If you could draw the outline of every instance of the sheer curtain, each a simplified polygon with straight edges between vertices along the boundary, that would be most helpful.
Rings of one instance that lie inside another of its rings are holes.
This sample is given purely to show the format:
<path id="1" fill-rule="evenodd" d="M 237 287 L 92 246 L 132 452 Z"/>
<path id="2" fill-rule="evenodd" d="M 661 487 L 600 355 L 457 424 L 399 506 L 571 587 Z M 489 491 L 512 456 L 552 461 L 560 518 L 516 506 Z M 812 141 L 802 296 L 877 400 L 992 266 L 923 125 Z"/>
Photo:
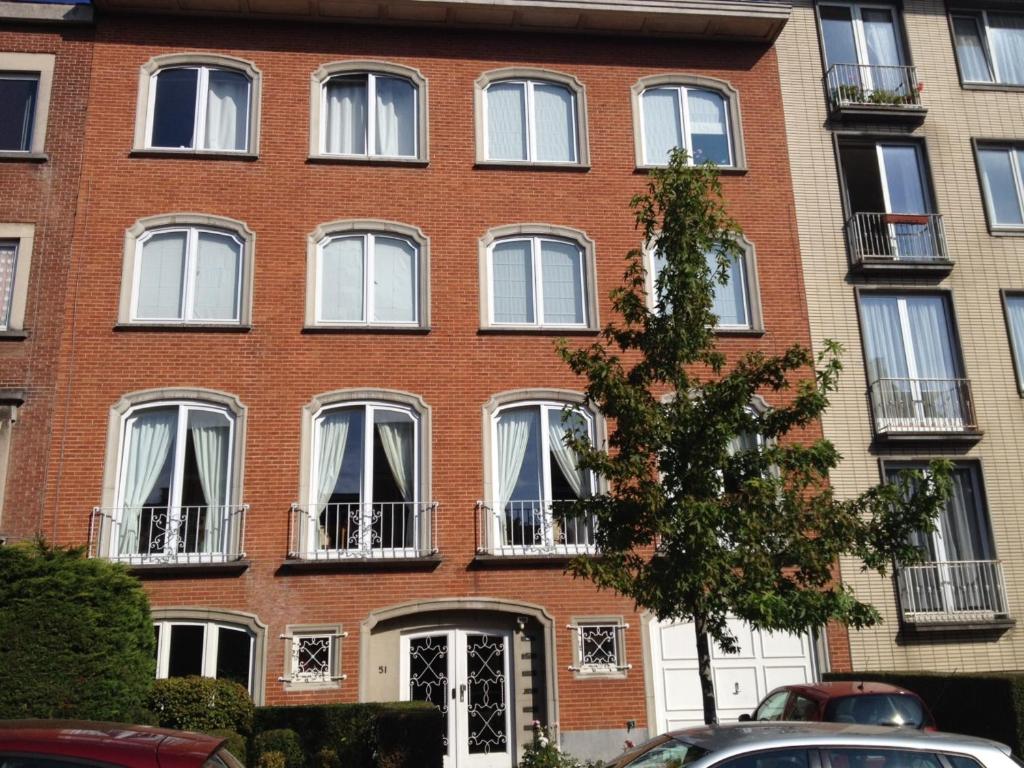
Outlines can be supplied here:
<path id="1" fill-rule="evenodd" d="M 119 555 L 149 554 L 140 550 L 140 529 L 142 508 L 153 489 L 168 458 L 173 440 L 177 419 L 177 410 L 154 410 L 138 414 L 133 420 L 127 436 L 128 452 L 124 478 L 118 549 Z"/>
<path id="2" fill-rule="evenodd" d="M 680 105 L 680 91 L 676 88 L 651 88 L 642 93 L 642 105 L 644 125 L 644 162 L 655 165 L 666 165 L 672 149 L 683 144 Z"/>
<path id="3" fill-rule="evenodd" d="M 207 507 L 200 551 L 206 552 L 227 553 L 227 543 L 222 537 L 231 532 L 224 529 L 228 518 L 227 501 L 227 476 L 230 429 L 222 415 L 194 411 L 190 416 L 190 429 L 199 477 Z"/>
<path id="4" fill-rule="evenodd" d="M 379 322 L 414 322 L 416 318 L 416 249 L 407 241 L 401 239 L 377 236 L 374 240 L 374 319 Z"/>
<path id="5" fill-rule="evenodd" d="M 322 245 L 320 251 L 319 300 L 319 319 L 326 322 L 358 322 L 364 319 L 363 299 L 364 295 L 364 240 L 362 236 L 334 238 Z"/>
<path id="6" fill-rule="evenodd" d="M 139 319 L 181 319 L 185 260 L 186 234 L 180 231 L 157 233 L 146 239 L 142 246 L 139 261 L 139 281 L 135 317 Z"/>
<path id="7" fill-rule="evenodd" d="M 693 146 L 691 151 L 695 163 L 712 162 L 722 165 L 731 164 L 731 158 L 726 123 L 725 100 L 721 95 L 709 91 L 691 90 L 688 95 L 688 106 L 690 118 L 690 130 Z"/>
<path id="8" fill-rule="evenodd" d="M 952 477 L 952 491 L 944 509 L 940 515 L 940 526 L 942 542 L 942 549 L 947 561 L 982 560 L 989 559 L 989 548 L 987 522 L 981 518 L 981 506 L 977 497 L 976 485 L 973 481 L 974 474 L 972 468 L 960 466 L 955 468 Z"/>
<path id="9" fill-rule="evenodd" d="M 526 134 L 525 83 L 500 83 L 491 84 L 486 90 L 488 149 L 488 158 L 498 160 L 523 160 L 527 159 Z"/>
<path id="10" fill-rule="evenodd" d="M 886 68 L 902 65 L 899 41 L 892 11 L 885 9 L 871 9 L 863 8 L 861 14 L 868 57 L 867 63 L 880 68 L 870 70 L 870 86 L 875 90 L 883 90 L 902 95 L 907 95 L 907 87 L 901 70 Z"/>
<path id="11" fill-rule="evenodd" d="M 582 286 L 582 255 L 578 247 L 568 243 L 543 240 L 541 248 L 541 266 L 543 285 L 543 308 L 544 322 L 554 324 L 584 324 Z"/>
<path id="12" fill-rule="evenodd" d="M 326 102 L 325 151 L 330 154 L 366 154 L 367 110 L 367 76 L 353 77 L 339 77 L 330 79 L 325 86 Z"/>
<path id="13" fill-rule="evenodd" d="M 731 260 L 728 269 L 728 282 L 724 285 L 716 281 L 712 309 L 717 318 L 720 326 L 745 326 L 749 324 L 747 308 L 747 300 L 745 278 L 742 257 Z M 708 266 L 714 276 L 718 270 L 717 254 L 709 251 L 706 255 Z"/>
<path id="14" fill-rule="evenodd" d="M 1024 84 L 1024 15 L 990 13 L 988 17 L 989 21 L 989 41 L 1000 83 L 1019 85 Z"/>
<path id="15" fill-rule="evenodd" d="M 208 75 L 209 81 L 206 121 L 206 148 L 213 150 L 230 150 L 243 151 L 247 149 L 247 138 L 249 103 L 249 78 L 239 73 L 222 70 L 210 69 Z"/>
<path id="16" fill-rule="evenodd" d="M 953 23 L 957 53 L 963 79 L 967 81 L 978 82 L 992 82 L 992 74 L 979 30 L 976 18 L 972 17 L 953 17 Z"/>
<path id="17" fill-rule="evenodd" d="M 552 84 L 536 83 L 533 88 L 535 127 L 536 159 L 540 161 L 565 162 L 572 162 L 576 160 L 573 111 L 574 95 L 567 87 Z"/>
<path id="18" fill-rule="evenodd" d="M 907 355 L 902 334 L 897 299 L 893 297 L 872 297 L 866 296 L 861 299 L 861 307 L 864 318 L 865 349 L 869 379 L 872 383 L 880 379 L 889 378 L 905 379 L 909 376 L 907 362 Z"/>
<path id="19" fill-rule="evenodd" d="M 380 155 L 410 157 L 415 155 L 416 131 L 415 109 L 416 89 L 409 81 L 400 78 L 376 77 L 376 153 Z"/>
<path id="20" fill-rule="evenodd" d="M 403 500 L 408 502 L 413 500 L 414 457 L 414 426 L 412 421 L 400 420 L 378 421 L 376 426 L 389 467 Z"/>
<path id="21" fill-rule="evenodd" d="M 581 428 L 586 429 L 582 418 L 577 415 L 571 416 L 567 425 L 559 416 L 552 411 L 549 415 L 549 439 L 550 449 L 562 473 L 570 485 L 576 498 L 582 498 L 590 493 L 587 484 L 587 473 L 579 468 L 579 456 L 564 443 L 566 435 L 579 432 Z"/>
<path id="22" fill-rule="evenodd" d="M 532 254 L 532 245 L 530 240 L 515 240 L 496 244 L 492 251 L 494 321 L 500 323 L 529 323 L 534 321 Z"/>
<path id="23" fill-rule="evenodd" d="M 919 384 L 925 417 L 949 420 L 962 420 L 964 416 L 959 392 L 952 380 L 958 377 L 953 351 L 944 298 L 937 296 L 907 298 L 907 312 L 918 379 L 926 379 Z"/>
<path id="24" fill-rule="evenodd" d="M 1006 310 L 1008 318 L 1012 348 L 1019 379 L 1024 382 L 1024 295 L 1006 296 Z"/>
<path id="25" fill-rule="evenodd" d="M 193 318 L 198 319 L 221 320 L 238 320 L 238 292 L 240 269 L 241 246 L 235 239 L 229 236 L 201 231 L 198 236 L 198 243 L 195 264 L 195 281 L 193 305 Z"/>
<path id="26" fill-rule="evenodd" d="M 519 479 L 523 467 L 531 432 L 537 432 L 539 415 L 535 408 L 524 408 L 506 411 L 500 415 L 497 424 L 497 462 L 499 486 L 498 490 L 499 496 L 495 511 L 504 509 L 505 504 L 509 501 Z"/>
<path id="27" fill-rule="evenodd" d="M 320 448 L 318 456 L 316 498 L 317 509 L 321 512 L 325 509 L 335 489 L 341 469 L 350 430 L 355 413 L 351 410 L 337 410 L 330 412 L 321 418 L 319 423 L 320 439 Z"/>

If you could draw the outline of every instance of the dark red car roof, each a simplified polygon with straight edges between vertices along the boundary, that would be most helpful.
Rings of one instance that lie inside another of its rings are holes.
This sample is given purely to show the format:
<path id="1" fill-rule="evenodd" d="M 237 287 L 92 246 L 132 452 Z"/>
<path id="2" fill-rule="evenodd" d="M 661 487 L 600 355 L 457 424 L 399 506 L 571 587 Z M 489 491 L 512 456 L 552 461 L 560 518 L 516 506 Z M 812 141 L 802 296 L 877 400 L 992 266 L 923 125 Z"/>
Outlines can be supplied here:
<path id="1" fill-rule="evenodd" d="M 0 753 L 29 753 L 69 757 L 134 768 L 200 768 L 207 758 L 223 743 L 224 739 L 203 734 L 144 726 L 85 721 L 35 720 L 0 721 Z"/>
<path id="2" fill-rule="evenodd" d="M 808 684 L 798 684 L 782 686 L 787 689 L 819 700 L 861 695 L 878 694 L 888 694 L 909 695 L 919 698 L 916 694 L 906 689 L 885 683 L 866 681 L 834 681 Z"/>

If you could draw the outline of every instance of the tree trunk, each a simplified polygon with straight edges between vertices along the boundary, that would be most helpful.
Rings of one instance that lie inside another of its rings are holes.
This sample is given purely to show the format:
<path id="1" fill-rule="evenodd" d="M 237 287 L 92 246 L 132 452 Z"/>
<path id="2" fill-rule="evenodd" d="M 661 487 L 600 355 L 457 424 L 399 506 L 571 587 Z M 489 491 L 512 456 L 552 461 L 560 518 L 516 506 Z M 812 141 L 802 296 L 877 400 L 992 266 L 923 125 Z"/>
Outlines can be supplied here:
<path id="1" fill-rule="evenodd" d="M 705 725 L 718 725 L 716 700 L 711 670 L 711 660 L 709 639 L 705 629 L 705 621 L 701 618 L 695 617 L 694 623 L 698 661 L 698 673 L 701 684 Z"/>

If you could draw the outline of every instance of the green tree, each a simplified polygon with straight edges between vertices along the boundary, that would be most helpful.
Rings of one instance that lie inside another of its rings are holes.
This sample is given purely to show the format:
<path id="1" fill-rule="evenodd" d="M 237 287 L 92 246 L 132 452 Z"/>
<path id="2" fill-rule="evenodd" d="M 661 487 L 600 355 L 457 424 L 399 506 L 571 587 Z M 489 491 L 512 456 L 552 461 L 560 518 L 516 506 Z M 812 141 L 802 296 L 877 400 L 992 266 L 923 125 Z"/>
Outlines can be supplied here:
<path id="1" fill-rule="evenodd" d="M 42 542 L 0 547 L 0 718 L 74 718 L 129 721 L 145 718 L 145 698 L 154 681 L 154 636 L 147 597 L 139 581 L 122 566 L 86 557 L 82 549 L 51 548 Z"/>
<path id="2" fill-rule="evenodd" d="M 727 653 L 737 648 L 726 622 L 732 615 L 762 630 L 802 632 L 834 620 L 857 629 L 880 621 L 879 613 L 834 576 L 839 556 L 854 555 L 868 568 L 884 574 L 895 563 L 919 562 L 921 554 L 910 542 L 911 532 L 931 530 L 949 488 L 949 464 L 935 461 L 927 474 L 907 473 L 896 483 L 879 485 L 852 499 L 838 499 L 826 480 L 841 458 L 831 442 L 811 439 L 806 431 L 825 411 L 841 370 L 839 345 L 828 341 L 818 357 L 798 345 L 776 354 L 750 352 L 729 361 L 715 346 L 714 286 L 727 283 L 730 261 L 741 257 L 739 226 L 727 215 L 717 169 L 711 165 L 687 166 L 685 152 L 675 151 L 667 168 L 653 171 L 646 192 L 633 198 L 632 208 L 645 245 L 654 243 L 664 264 L 655 281 L 653 302 L 648 300 L 644 250 L 629 252 L 623 285 L 610 294 L 616 317 L 593 345 L 577 350 L 560 341 L 559 352 L 574 372 L 587 379 L 586 396 L 613 425 L 607 446 L 594 445 L 581 431 L 568 434 L 566 441 L 580 456 L 580 466 L 606 479 L 608 491 L 557 507 L 557 516 L 594 515 L 600 558 L 576 558 L 569 571 L 630 598 L 659 618 L 694 622 L 706 723 L 718 722 L 710 666 L 709 639 Z M 772 407 L 760 410 L 750 408 L 755 395 L 763 395 Z"/>

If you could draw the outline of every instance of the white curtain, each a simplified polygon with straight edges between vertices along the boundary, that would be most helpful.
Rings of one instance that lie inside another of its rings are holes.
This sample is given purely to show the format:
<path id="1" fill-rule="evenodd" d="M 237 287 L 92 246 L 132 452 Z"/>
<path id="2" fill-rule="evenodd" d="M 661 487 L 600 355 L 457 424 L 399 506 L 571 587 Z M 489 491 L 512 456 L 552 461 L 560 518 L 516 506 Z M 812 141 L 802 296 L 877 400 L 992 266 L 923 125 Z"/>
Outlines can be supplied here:
<path id="1" fill-rule="evenodd" d="M 1000 83 L 1019 85 L 1024 84 L 1024 15 L 989 13 L 989 41 Z"/>
<path id="2" fill-rule="evenodd" d="M 153 489 L 167 460 L 173 441 L 177 419 L 177 410 L 154 410 L 138 414 L 134 419 L 127 435 L 128 453 L 123 484 L 122 506 L 118 547 L 118 553 L 122 555 L 140 554 L 140 543 L 139 539 L 142 508 Z"/>
<path id="3" fill-rule="evenodd" d="M 498 160 L 523 160 L 527 159 L 526 136 L 525 84 L 521 83 L 495 83 L 486 89 L 487 114 L 488 158 Z"/>
<path id="4" fill-rule="evenodd" d="M 205 526 L 202 534 L 200 551 L 226 553 L 228 542 L 221 540 L 228 514 L 227 505 L 227 473 L 230 429 L 222 415 L 202 412 L 191 412 L 189 427 L 194 449 L 200 482 L 206 502 Z"/>
<path id="5" fill-rule="evenodd" d="M 503 512 L 505 503 L 509 500 L 518 482 L 526 454 L 531 432 L 537 430 L 539 414 L 536 408 L 523 408 L 506 411 L 500 415 L 497 425 L 497 461 L 499 486 L 498 491 L 499 497 L 495 512 Z"/>
<path id="6" fill-rule="evenodd" d="M 987 521 L 981 518 L 981 507 L 976 496 L 977 491 L 973 478 L 973 471 L 967 467 L 956 467 L 952 476 L 952 491 L 945 508 L 940 515 L 940 525 L 942 533 L 942 547 L 948 561 L 981 560 L 989 559 L 988 528 Z"/>
<path id="7" fill-rule="evenodd" d="M 717 317 L 720 326 L 748 326 L 747 298 L 744 268 L 742 257 L 731 260 L 728 270 L 728 282 L 724 285 L 716 281 L 712 310 Z M 707 264 L 713 275 L 717 274 L 718 264 L 718 257 L 714 251 L 706 253 Z"/>
<path id="8" fill-rule="evenodd" d="M 989 205 L 994 221 L 999 224 L 1017 225 L 1024 223 L 1011 160 L 1011 150 L 1003 149 L 980 149 L 978 154 L 982 173 L 982 182 L 986 199 Z M 1024 156 L 1018 155 L 1019 159 L 1024 160 Z"/>
<path id="9" fill-rule="evenodd" d="M 894 23 L 892 11 L 885 9 L 869 9 L 865 8 L 861 11 L 869 64 L 883 66 L 897 66 L 901 64 L 900 48 Z"/>
<path id="10" fill-rule="evenodd" d="M 198 236 L 198 245 L 195 263 L 195 282 L 193 306 L 193 317 L 198 320 L 238 320 L 238 294 L 241 254 L 241 246 L 233 237 L 201 231 Z"/>
<path id="11" fill-rule="evenodd" d="M 908 372 L 906 351 L 902 334 L 897 301 L 895 297 L 876 297 L 864 296 L 861 305 L 864 318 L 865 332 L 865 343 L 869 380 L 873 382 L 883 378 L 908 378 Z"/>
<path id="12" fill-rule="evenodd" d="M 408 502 L 413 500 L 414 464 L 414 424 L 408 420 L 399 421 L 379 421 L 376 426 L 388 464 L 403 500 Z"/>
<path id="13" fill-rule="evenodd" d="M 984 48 L 983 42 L 978 27 L 978 23 L 975 17 L 954 17 L 953 22 L 957 52 L 962 75 L 965 81 L 980 82 L 992 82 L 992 75 Z"/>
<path id="14" fill-rule="evenodd" d="M 717 94 L 706 91 L 693 90 L 688 93 L 688 102 L 691 133 L 713 136 L 723 136 L 726 132 L 726 128 L 724 98 Z"/>
<path id="15" fill-rule="evenodd" d="M 185 260 L 186 235 L 183 231 L 152 234 L 142 245 L 139 267 L 139 283 L 135 317 L 139 319 L 181 319 Z"/>
<path id="16" fill-rule="evenodd" d="M 366 75 L 354 78 L 339 77 L 329 80 L 326 85 L 326 129 L 325 151 L 330 154 L 350 154 L 359 155 L 366 154 L 367 110 L 367 84 Z"/>
<path id="17" fill-rule="evenodd" d="M 363 297 L 364 293 L 364 240 L 362 236 L 334 238 L 321 246 L 321 273 L 319 277 L 319 319 L 328 322 L 358 322 L 364 319 Z"/>
<path id="18" fill-rule="evenodd" d="M 646 163 L 654 165 L 666 165 L 672 149 L 683 144 L 680 105 L 680 91 L 676 88 L 652 88 L 645 91 L 642 96 L 642 104 L 644 127 L 644 159 Z"/>
<path id="19" fill-rule="evenodd" d="M 379 322 L 412 322 L 416 320 L 416 251 L 410 242 L 401 239 L 377 236 L 374 245 L 374 319 Z"/>
<path id="20" fill-rule="evenodd" d="M 375 77 L 376 95 L 376 151 L 379 155 L 408 157 L 415 156 L 416 128 L 415 112 L 416 88 L 409 81 L 399 78 Z"/>
<path id="21" fill-rule="evenodd" d="M 1006 309 L 1010 330 L 1011 342 L 1019 378 L 1024 382 L 1024 296 L 1006 296 Z"/>
<path id="22" fill-rule="evenodd" d="M 209 85 L 206 120 L 206 148 L 213 150 L 236 150 L 243 151 L 247 149 L 247 136 L 249 104 L 249 81 L 247 77 L 239 73 L 222 70 L 210 69 L 209 74 Z"/>
<path id="23" fill-rule="evenodd" d="M 929 379 L 954 379 L 957 375 L 950 335 L 945 302 L 941 296 L 920 296 L 906 299 L 907 311 L 918 377 Z"/>
<path id="24" fill-rule="evenodd" d="M 582 255 L 578 247 L 568 243 L 552 241 L 543 241 L 541 248 L 541 273 L 543 284 L 543 300 L 544 322 L 554 324 L 580 324 L 584 323 L 582 276 Z"/>
<path id="25" fill-rule="evenodd" d="M 576 416 L 570 417 L 569 424 L 563 423 L 559 415 L 552 412 L 549 416 L 549 439 L 550 449 L 563 475 L 569 483 L 576 498 L 581 498 L 589 494 L 589 488 L 586 488 L 587 473 L 579 468 L 579 456 L 566 445 L 564 441 L 567 434 L 579 432 L 581 427 L 585 427 L 582 417 Z"/>
<path id="26" fill-rule="evenodd" d="M 17 262 L 17 245 L 13 242 L 0 242 L 0 330 L 8 327 L 12 302 L 14 278 Z"/>
<path id="27" fill-rule="evenodd" d="M 536 83 L 533 90 L 537 161 L 548 161 L 573 162 L 576 160 L 573 111 L 574 96 L 571 90 L 561 85 Z"/>
<path id="28" fill-rule="evenodd" d="M 495 244 L 492 253 L 494 320 L 500 323 L 525 323 L 534 321 L 534 307 L 532 261 L 532 246 L 530 240 L 516 240 Z"/>

